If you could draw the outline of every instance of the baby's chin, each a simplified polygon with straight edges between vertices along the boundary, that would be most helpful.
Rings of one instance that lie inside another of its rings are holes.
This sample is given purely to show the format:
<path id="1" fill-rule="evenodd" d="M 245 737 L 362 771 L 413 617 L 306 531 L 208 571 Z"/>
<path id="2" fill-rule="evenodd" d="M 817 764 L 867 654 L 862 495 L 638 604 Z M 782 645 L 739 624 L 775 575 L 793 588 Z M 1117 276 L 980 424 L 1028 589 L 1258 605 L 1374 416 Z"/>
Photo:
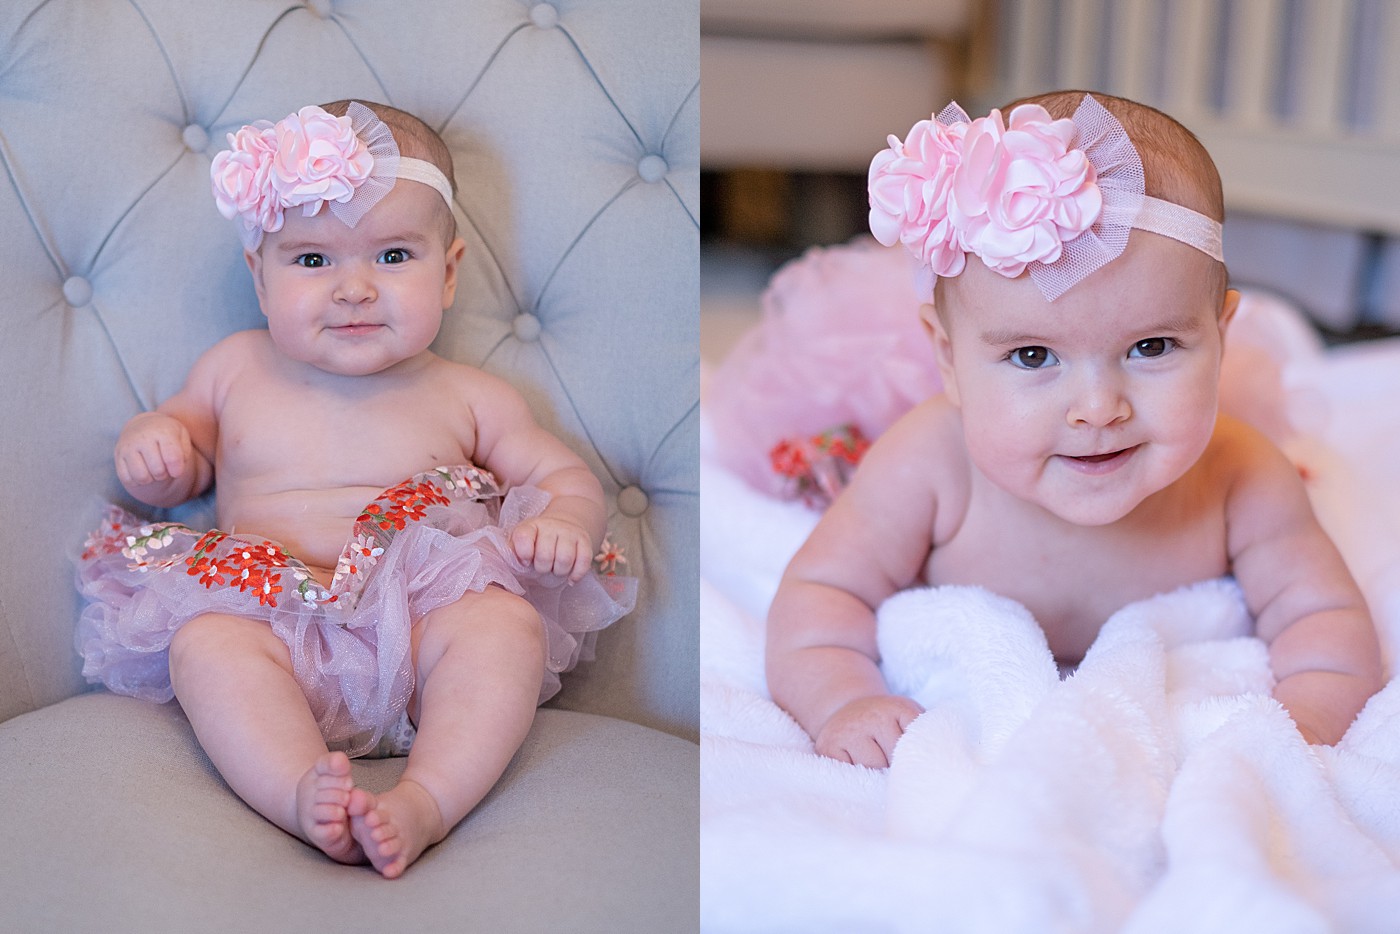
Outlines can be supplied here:
<path id="1" fill-rule="evenodd" d="M 1022 493 L 1021 498 L 1067 524 L 1085 528 L 1110 526 L 1132 516 L 1158 490 L 1137 488 L 1095 492 L 1087 491 L 1076 493 L 1070 491 L 1038 492 Z"/>
<path id="2" fill-rule="evenodd" d="M 1112 525 L 1132 515 L 1146 497 L 1139 498 L 1125 503 L 1118 500 L 1107 502 L 1104 497 L 1084 497 L 1077 501 L 1068 502 L 1038 503 L 1042 508 L 1068 524 L 1084 527 L 1103 527 Z"/>

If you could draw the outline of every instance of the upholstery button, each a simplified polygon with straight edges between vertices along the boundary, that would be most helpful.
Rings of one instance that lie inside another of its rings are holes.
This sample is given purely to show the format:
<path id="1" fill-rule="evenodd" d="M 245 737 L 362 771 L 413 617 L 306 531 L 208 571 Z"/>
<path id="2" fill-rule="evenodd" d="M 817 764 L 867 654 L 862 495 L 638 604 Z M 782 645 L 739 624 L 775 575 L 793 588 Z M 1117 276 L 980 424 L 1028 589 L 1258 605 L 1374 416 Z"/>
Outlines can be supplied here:
<path id="1" fill-rule="evenodd" d="M 210 142 L 209 134 L 203 127 L 196 124 L 190 124 L 183 129 L 182 136 L 183 143 L 189 151 L 199 153 L 206 151 Z"/>
<path id="2" fill-rule="evenodd" d="M 639 486 L 629 485 L 619 491 L 617 500 L 619 510 L 628 517 L 638 517 L 647 511 L 649 504 L 649 499 L 646 493 Z"/>
<path id="3" fill-rule="evenodd" d="M 540 2 L 530 8 L 530 18 L 533 24 L 539 28 L 545 29 L 554 28 L 558 24 L 559 14 L 557 9 L 553 4 L 546 2 Z"/>
<path id="4" fill-rule="evenodd" d="M 333 0 L 306 0 L 306 7 L 319 18 L 326 19 L 330 18 L 333 12 Z"/>
<path id="5" fill-rule="evenodd" d="M 78 276 L 72 276 L 63 282 L 62 291 L 65 299 L 69 305 L 76 308 L 86 306 L 91 302 L 93 295 L 93 290 L 90 282 L 85 278 Z"/>
<path id="6" fill-rule="evenodd" d="M 637 172 L 643 180 L 649 183 L 656 183 L 665 177 L 669 170 L 669 166 L 662 156 L 652 153 L 644 156 L 637 162 Z"/>
<path id="7" fill-rule="evenodd" d="M 530 313 L 521 313 L 514 318 L 512 326 L 515 337 L 521 341 L 530 342 L 538 340 L 541 332 L 541 323 L 535 315 Z"/>

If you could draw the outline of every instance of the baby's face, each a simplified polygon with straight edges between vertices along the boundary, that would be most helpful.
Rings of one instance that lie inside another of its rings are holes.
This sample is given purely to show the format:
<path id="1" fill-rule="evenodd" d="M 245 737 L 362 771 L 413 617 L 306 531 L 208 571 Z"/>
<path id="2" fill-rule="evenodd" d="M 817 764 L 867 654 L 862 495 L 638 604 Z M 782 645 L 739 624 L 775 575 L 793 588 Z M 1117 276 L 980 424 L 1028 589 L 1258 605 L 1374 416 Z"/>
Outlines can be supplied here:
<path id="1" fill-rule="evenodd" d="M 444 245 L 435 212 L 443 202 L 435 190 L 414 181 L 401 180 L 351 229 L 325 209 L 310 218 L 302 216 L 299 208 L 288 209 L 282 230 L 267 235 L 259 252 L 246 254 L 259 300 L 275 345 L 289 357 L 330 373 L 353 376 L 375 374 L 412 361 L 425 353 L 440 328 L 443 313 L 455 296 L 457 268 L 464 248 L 461 239 Z"/>
<path id="2" fill-rule="evenodd" d="M 1028 276 L 1007 280 L 970 257 L 966 271 L 943 290 L 946 326 L 932 320 L 948 395 L 960 409 L 969 456 L 981 472 L 998 487 L 1077 525 L 1104 525 L 1125 517 L 1148 497 L 1175 482 L 1201 457 L 1211 437 L 1216 417 L 1223 330 L 1238 295 L 1229 292 L 1223 309 L 1212 287 L 1211 260 L 1192 249 L 1161 236 L 1134 231 L 1123 255 L 1048 304 Z"/>

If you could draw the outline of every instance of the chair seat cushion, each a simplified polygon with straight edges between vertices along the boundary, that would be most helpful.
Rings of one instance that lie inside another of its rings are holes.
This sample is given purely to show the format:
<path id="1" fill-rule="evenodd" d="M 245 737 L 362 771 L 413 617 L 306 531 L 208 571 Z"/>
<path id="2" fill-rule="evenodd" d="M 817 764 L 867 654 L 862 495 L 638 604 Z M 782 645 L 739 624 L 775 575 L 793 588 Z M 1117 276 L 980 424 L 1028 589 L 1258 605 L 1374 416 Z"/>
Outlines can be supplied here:
<path id="1" fill-rule="evenodd" d="M 6 879 L 4 913 L 8 930 L 245 932 L 250 931 L 364 930 L 367 921 L 411 920 L 414 931 L 686 931 L 698 924 L 697 745 L 624 720 L 545 708 L 497 787 L 444 842 L 426 852 L 401 879 L 386 882 L 367 867 L 342 867 L 264 820 L 230 792 L 200 749 L 180 708 L 100 693 L 81 695 L 0 724 L 0 787 L 4 790 L 9 839 L 0 856 L 0 874 Z M 356 760 L 356 779 L 373 792 L 392 787 L 406 760 Z"/>

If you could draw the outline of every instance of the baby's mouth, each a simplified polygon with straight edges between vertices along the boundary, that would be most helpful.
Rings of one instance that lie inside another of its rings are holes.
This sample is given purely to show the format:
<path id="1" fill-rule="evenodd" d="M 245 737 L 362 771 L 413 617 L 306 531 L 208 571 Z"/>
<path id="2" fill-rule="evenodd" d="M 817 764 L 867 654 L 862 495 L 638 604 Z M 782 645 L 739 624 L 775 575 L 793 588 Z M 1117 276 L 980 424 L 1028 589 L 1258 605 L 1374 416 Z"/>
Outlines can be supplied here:
<path id="1" fill-rule="evenodd" d="M 1065 459 L 1078 470 L 1088 473 L 1100 473 L 1110 471 L 1128 460 L 1139 449 L 1140 445 L 1134 445 L 1129 447 L 1109 452 L 1090 455 L 1065 455 Z"/>

